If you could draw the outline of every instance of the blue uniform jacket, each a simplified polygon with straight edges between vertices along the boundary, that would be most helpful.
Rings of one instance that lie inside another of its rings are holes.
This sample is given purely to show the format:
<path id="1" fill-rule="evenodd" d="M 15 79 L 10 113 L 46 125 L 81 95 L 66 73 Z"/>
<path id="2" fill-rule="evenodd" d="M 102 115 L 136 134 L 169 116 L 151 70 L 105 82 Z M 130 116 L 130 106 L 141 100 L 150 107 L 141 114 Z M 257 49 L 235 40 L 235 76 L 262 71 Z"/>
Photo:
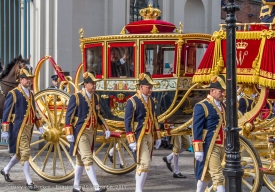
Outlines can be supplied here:
<path id="1" fill-rule="evenodd" d="M 102 130 L 104 130 L 106 123 L 105 121 L 100 114 L 99 99 L 98 95 L 96 94 L 92 94 L 92 99 L 93 103 L 91 102 L 86 94 L 85 90 L 83 90 L 71 96 L 69 102 L 66 114 L 66 127 L 71 126 L 73 127 L 73 133 L 75 140 L 75 142 L 71 142 L 70 145 L 70 154 L 74 156 L 77 154 L 77 148 L 79 140 L 89 121 L 92 115 L 94 114 L 96 121 L 97 119 L 96 124 L 94 128 L 96 133 L 97 124 L 101 125 L 105 125 Z M 96 135 L 95 133 L 94 137 L 94 139 Z"/>
<path id="2" fill-rule="evenodd" d="M 225 113 L 221 114 L 221 112 L 215 104 L 212 97 L 208 95 L 207 99 L 204 100 L 196 104 L 194 108 L 193 121 L 193 140 L 196 141 L 204 141 L 203 146 L 204 157 L 202 162 L 196 161 L 195 175 L 197 180 L 203 180 L 207 169 L 211 152 L 214 146 L 221 127 L 223 122 L 223 118 L 225 121 Z M 223 104 L 221 105 L 224 112 L 225 112 L 225 108 Z"/>
<path id="3" fill-rule="evenodd" d="M 153 119 L 153 130 L 150 131 L 152 131 L 154 135 L 154 139 L 160 139 L 160 137 L 156 135 L 156 131 L 159 131 L 158 124 L 156 117 L 155 110 L 155 105 L 153 99 L 149 97 L 151 105 L 152 106 L 146 107 L 144 107 L 148 105 L 147 104 L 144 100 L 141 94 L 142 93 L 138 93 L 133 96 L 127 100 L 125 112 L 124 125 L 125 123 L 126 134 L 133 133 L 135 137 L 135 139 L 137 143 L 137 147 L 136 162 L 139 163 L 140 144 L 143 136 L 147 127 L 147 123 L 150 117 L 149 112 L 149 110 L 151 110 L 150 112 Z"/>
<path id="4" fill-rule="evenodd" d="M 9 145 L 10 153 L 14 153 L 18 154 L 19 152 L 19 144 L 20 138 L 27 120 L 31 111 L 32 111 L 33 117 L 32 122 L 34 122 L 35 114 L 35 105 L 34 98 L 32 92 L 30 92 L 30 98 L 28 98 L 21 86 L 20 84 L 19 86 L 10 91 L 7 95 L 4 105 L 2 124 L 9 124 Z"/>
<path id="5" fill-rule="evenodd" d="M 251 109 L 251 105 L 253 101 L 253 100 L 246 98 L 242 97 L 241 99 L 240 97 L 239 104 L 238 110 L 242 113 L 243 116 L 247 111 L 248 113 Z"/>

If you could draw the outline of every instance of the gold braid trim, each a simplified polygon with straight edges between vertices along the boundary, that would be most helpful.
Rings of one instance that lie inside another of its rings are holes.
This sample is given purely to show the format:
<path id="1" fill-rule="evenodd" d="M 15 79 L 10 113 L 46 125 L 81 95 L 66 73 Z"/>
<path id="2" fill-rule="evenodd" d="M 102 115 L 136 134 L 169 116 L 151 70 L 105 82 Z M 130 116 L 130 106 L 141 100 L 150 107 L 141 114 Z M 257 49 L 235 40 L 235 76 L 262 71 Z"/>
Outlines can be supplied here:
<path id="1" fill-rule="evenodd" d="M 193 141 L 193 144 L 194 152 L 203 152 L 203 142 L 202 141 L 196 142 Z"/>
<path id="2" fill-rule="evenodd" d="M 65 134 L 68 135 L 73 135 L 73 129 L 72 125 L 68 125 L 70 126 L 66 126 L 65 129 Z"/>
<path id="3" fill-rule="evenodd" d="M 9 132 L 10 127 L 10 123 L 2 123 L 2 132 Z"/>
<path id="4" fill-rule="evenodd" d="M 136 142 L 135 136 L 134 133 L 130 133 L 126 135 L 127 142 L 130 144 L 131 143 Z"/>

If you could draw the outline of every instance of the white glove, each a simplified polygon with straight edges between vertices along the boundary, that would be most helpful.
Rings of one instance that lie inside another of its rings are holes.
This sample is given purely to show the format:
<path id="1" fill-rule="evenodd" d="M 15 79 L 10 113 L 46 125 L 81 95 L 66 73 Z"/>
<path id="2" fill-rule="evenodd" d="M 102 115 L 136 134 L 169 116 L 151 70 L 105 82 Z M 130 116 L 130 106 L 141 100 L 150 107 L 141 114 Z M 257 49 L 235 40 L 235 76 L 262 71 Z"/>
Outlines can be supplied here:
<path id="1" fill-rule="evenodd" d="M 67 135 L 66 137 L 69 142 L 74 142 L 74 136 L 72 135 Z"/>
<path id="2" fill-rule="evenodd" d="M 241 97 L 239 94 L 237 97 L 237 101 L 238 101 L 242 98 Z"/>
<path id="3" fill-rule="evenodd" d="M 171 128 L 169 129 L 172 129 L 176 127 L 173 125 L 169 127 Z"/>
<path id="4" fill-rule="evenodd" d="M 39 131 L 41 135 L 42 133 L 43 135 L 44 131 L 43 127 L 39 127 Z"/>
<path id="5" fill-rule="evenodd" d="M 204 152 L 195 152 L 195 159 L 198 161 L 202 162 L 203 160 L 203 158 Z"/>
<path id="6" fill-rule="evenodd" d="M 158 149 L 160 147 L 161 143 L 161 139 L 159 139 L 155 141 L 155 148 Z"/>
<path id="7" fill-rule="evenodd" d="M 106 130 L 105 133 L 105 138 L 108 139 L 109 138 L 111 134 L 109 130 Z"/>
<path id="8" fill-rule="evenodd" d="M 137 151 L 136 150 L 136 142 L 132 142 L 134 143 L 130 143 L 129 145 L 133 152 Z"/>
<path id="9" fill-rule="evenodd" d="M 1 137 L 2 139 L 7 140 L 9 139 L 9 132 L 2 132 Z"/>

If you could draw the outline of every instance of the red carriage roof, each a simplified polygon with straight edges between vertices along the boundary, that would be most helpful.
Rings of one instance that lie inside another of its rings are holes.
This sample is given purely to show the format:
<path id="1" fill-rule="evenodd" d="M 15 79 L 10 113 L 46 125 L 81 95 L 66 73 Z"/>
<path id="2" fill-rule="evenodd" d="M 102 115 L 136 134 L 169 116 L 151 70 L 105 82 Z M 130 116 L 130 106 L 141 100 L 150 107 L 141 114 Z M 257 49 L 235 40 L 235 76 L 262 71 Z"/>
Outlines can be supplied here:
<path id="1" fill-rule="evenodd" d="M 236 55 L 237 77 L 237 83 L 252 83 L 271 88 L 275 88 L 275 66 L 274 68 L 275 60 L 275 32 L 271 29 L 267 29 L 264 25 L 256 26 L 251 26 L 251 31 L 236 31 Z M 211 39 L 212 42 L 210 43 L 206 52 L 193 78 L 193 83 L 209 83 L 211 76 L 219 74 L 226 74 L 226 33 L 223 29 L 219 31 L 214 33 Z"/>
<path id="2" fill-rule="evenodd" d="M 156 32 L 165 33 L 169 33 L 173 32 L 175 28 L 176 28 L 174 24 L 160 20 L 157 20 L 157 18 L 161 15 L 161 11 L 159 9 L 153 8 L 151 4 L 148 7 L 140 10 L 140 15 L 142 16 L 143 20 L 134 22 L 131 23 L 126 25 L 125 27 L 129 33 L 158 33 Z"/>

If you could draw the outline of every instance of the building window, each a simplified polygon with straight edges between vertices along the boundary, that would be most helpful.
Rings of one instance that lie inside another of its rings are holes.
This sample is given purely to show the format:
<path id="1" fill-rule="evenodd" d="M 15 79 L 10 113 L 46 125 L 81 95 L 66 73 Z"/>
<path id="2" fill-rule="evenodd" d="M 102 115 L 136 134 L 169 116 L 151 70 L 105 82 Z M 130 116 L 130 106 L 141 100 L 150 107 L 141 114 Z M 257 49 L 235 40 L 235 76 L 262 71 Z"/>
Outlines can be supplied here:
<path id="1" fill-rule="evenodd" d="M 132 22 L 142 20 L 142 18 L 139 13 L 140 9 L 147 8 L 150 3 L 152 4 L 154 8 L 158 8 L 159 10 L 159 5 L 158 0 L 130 0 L 130 22 Z M 162 18 L 160 17 L 156 18 L 159 20 Z"/>

